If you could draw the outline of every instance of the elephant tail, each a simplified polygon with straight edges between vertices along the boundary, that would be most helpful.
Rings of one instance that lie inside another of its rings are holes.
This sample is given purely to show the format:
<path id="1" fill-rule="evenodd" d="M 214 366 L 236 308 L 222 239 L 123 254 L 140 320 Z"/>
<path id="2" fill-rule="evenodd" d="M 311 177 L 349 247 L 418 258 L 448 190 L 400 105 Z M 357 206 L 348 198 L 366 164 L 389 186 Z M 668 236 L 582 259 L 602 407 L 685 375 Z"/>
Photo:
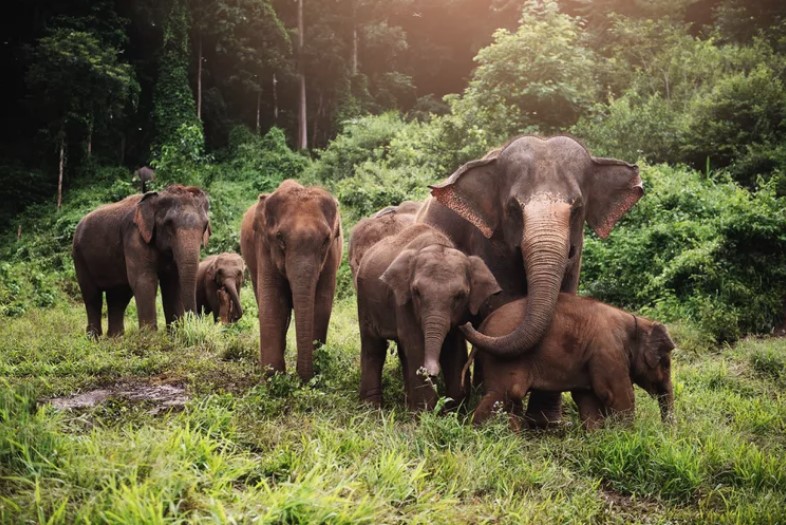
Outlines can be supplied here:
<path id="1" fill-rule="evenodd" d="M 477 353 L 477 347 L 474 345 L 468 357 L 467 361 L 462 369 L 461 376 L 461 389 L 463 389 L 465 385 L 465 379 L 471 365 L 472 364 Z"/>

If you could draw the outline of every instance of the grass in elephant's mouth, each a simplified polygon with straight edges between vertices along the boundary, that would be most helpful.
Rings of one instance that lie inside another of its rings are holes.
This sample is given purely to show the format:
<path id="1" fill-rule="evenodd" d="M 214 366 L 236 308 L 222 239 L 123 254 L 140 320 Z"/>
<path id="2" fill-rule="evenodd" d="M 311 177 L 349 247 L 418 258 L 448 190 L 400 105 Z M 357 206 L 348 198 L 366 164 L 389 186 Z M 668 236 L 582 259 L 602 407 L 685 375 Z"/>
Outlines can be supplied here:
<path id="1" fill-rule="evenodd" d="M 39 310 L 0 325 L 0 441 L 0 522 L 229 523 L 628 523 L 633 522 L 786 523 L 786 399 L 783 366 L 786 361 L 786 340 L 770 339 L 744 341 L 733 348 L 713 348 L 694 344 L 685 329 L 675 331 L 688 347 L 675 353 L 676 421 L 672 428 L 660 425 L 656 403 L 639 391 L 637 422 L 630 428 L 611 427 L 588 435 L 577 429 L 575 409 L 566 395 L 567 418 L 574 424 L 553 432 L 513 435 L 501 417 L 479 430 L 467 424 L 465 413 L 412 415 L 403 410 L 402 387 L 396 359 L 389 358 L 384 377 L 386 400 L 383 410 L 371 410 L 357 402 L 359 352 L 354 301 L 350 298 L 337 303 L 327 347 L 317 352 L 317 377 L 305 386 L 291 373 L 263 383 L 257 364 L 256 314 L 253 300 L 243 303 L 245 314 L 238 326 L 227 328 L 194 318 L 172 332 L 144 333 L 131 328 L 123 339 L 90 342 L 84 337 L 82 308 Z M 149 382 L 153 376 L 184 385 L 190 399 L 181 411 L 149 411 L 149 407 L 117 398 L 85 410 L 61 411 L 36 401 L 126 381 Z"/>

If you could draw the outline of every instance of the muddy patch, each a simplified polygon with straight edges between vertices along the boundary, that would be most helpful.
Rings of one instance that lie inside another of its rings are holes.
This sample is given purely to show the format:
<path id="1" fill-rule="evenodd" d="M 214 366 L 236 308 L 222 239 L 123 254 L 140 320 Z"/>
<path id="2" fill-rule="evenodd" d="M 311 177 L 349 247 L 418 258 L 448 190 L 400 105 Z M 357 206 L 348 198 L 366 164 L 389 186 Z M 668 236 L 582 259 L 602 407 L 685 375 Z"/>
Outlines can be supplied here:
<path id="1" fill-rule="evenodd" d="M 44 401 L 61 410 L 73 410 L 90 409 L 109 400 L 115 400 L 152 405 L 151 413 L 157 413 L 164 410 L 182 408 L 188 400 L 184 386 L 179 384 L 157 384 L 124 382 L 73 395 L 48 399 Z"/>

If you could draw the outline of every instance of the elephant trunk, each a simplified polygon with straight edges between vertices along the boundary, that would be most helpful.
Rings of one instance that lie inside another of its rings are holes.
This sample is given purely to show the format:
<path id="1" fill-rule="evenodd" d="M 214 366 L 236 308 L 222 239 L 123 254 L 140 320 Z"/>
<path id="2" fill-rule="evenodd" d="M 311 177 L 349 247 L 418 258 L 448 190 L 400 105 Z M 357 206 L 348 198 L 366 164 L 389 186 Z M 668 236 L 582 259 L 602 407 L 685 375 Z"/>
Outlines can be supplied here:
<path id="1" fill-rule="evenodd" d="M 440 372 L 440 356 L 443 343 L 450 327 L 448 319 L 438 315 L 431 315 L 423 320 L 424 348 L 424 361 L 423 366 L 429 376 L 437 376 Z"/>
<path id="2" fill-rule="evenodd" d="M 528 204 L 524 209 L 524 229 L 520 247 L 522 253 L 527 281 L 527 291 L 528 297 L 525 317 L 513 332 L 499 337 L 490 337 L 478 332 L 469 324 L 460 327 L 469 341 L 498 357 L 511 357 L 516 356 L 530 349 L 540 341 L 551 325 L 568 259 L 570 232 L 570 205 L 560 202 L 537 202 Z"/>
<path id="3" fill-rule="evenodd" d="M 195 237 L 195 242 L 184 242 L 174 250 L 174 261 L 177 268 L 180 290 L 180 299 L 185 312 L 196 312 L 196 280 L 199 264 L 199 237 Z"/>
<path id="4" fill-rule="evenodd" d="M 674 396 L 672 383 L 670 381 L 661 387 L 657 395 L 658 402 L 662 420 L 664 424 L 669 424 L 673 422 L 673 410 Z"/>
<path id="5" fill-rule="evenodd" d="M 228 294 L 233 306 L 230 318 L 230 322 L 234 322 L 240 319 L 244 313 L 240 301 L 239 294 L 234 280 L 228 280 L 223 284 Z"/>
<path id="6" fill-rule="evenodd" d="M 297 361 L 297 371 L 302 380 L 306 381 L 313 377 L 313 363 L 315 315 L 315 306 L 316 286 L 319 274 L 319 266 L 314 264 L 307 265 L 299 264 L 296 271 L 287 271 L 287 274 L 297 276 L 295 281 L 291 282 L 296 331 Z"/>

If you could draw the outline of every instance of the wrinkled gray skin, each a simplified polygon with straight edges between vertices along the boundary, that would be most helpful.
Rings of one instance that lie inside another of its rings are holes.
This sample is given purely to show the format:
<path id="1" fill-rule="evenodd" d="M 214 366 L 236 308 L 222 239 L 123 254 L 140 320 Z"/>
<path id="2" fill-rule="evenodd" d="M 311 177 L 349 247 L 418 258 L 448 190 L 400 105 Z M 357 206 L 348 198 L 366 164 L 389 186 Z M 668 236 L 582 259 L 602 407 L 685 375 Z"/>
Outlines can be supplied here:
<path id="1" fill-rule="evenodd" d="M 444 182 L 432 187 L 432 195 L 418 214 L 417 221 L 439 227 L 463 252 L 482 257 L 504 291 L 493 298 L 481 314 L 482 318 L 495 308 L 526 294 L 531 305 L 524 320 L 510 334 L 489 338 L 469 327 L 466 338 L 500 357 L 515 357 L 527 351 L 540 341 L 552 321 L 559 292 L 575 293 L 578 287 L 585 222 L 601 237 L 606 237 L 616 223 L 644 193 L 637 167 L 618 160 L 592 157 L 581 144 L 566 135 L 549 138 L 521 136 L 480 159 L 462 166 Z M 528 416 L 537 426 L 560 419 L 560 396 L 535 392 L 530 401 Z"/>
<path id="2" fill-rule="evenodd" d="M 462 380 L 462 371 L 467 359 L 466 345 L 455 328 L 478 311 L 481 304 L 500 289 L 485 264 L 477 257 L 470 257 L 452 247 L 452 243 L 443 235 L 425 224 L 409 226 L 397 234 L 383 239 L 369 249 L 362 261 L 357 276 L 358 312 L 361 336 L 361 399 L 378 406 L 382 403 L 381 378 L 388 340 L 396 340 L 403 370 L 407 404 L 410 409 L 429 409 L 435 407 L 437 396 L 426 376 L 436 376 L 443 371 L 447 396 L 459 404 L 468 394 L 469 382 Z M 417 372 L 422 368 L 425 374 Z"/>
<path id="3" fill-rule="evenodd" d="M 250 274 L 259 308 L 260 338 L 260 360 L 262 368 L 277 372 L 285 372 L 286 335 L 293 309 L 295 317 L 298 374 L 304 381 L 313 377 L 313 363 L 314 341 L 324 343 L 326 339 L 336 285 L 336 274 L 341 259 L 343 240 L 337 200 L 323 188 L 305 187 L 293 180 L 284 180 L 272 194 L 260 194 L 258 202 L 248 209 L 241 222 L 241 252 Z"/>
<path id="4" fill-rule="evenodd" d="M 590 299 L 567 294 L 560 294 L 553 322 L 540 342 L 529 352 L 511 359 L 500 358 L 478 349 L 476 358 L 483 362 L 483 383 L 486 391 L 473 416 L 474 423 L 479 424 L 489 418 L 498 403 L 514 414 L 520 410 L 522 398 L 532 388 L 555 392 L 571 391 L 578 407 L 582 423 L 586 429 L 598 428 L 609 414 L 616 413 L 628 420 L 633 416 L 635 405 L 633 383 L 637 384 L 658 400 L 663 422 L 671 422 L 673 406 L 673 387 L 671 379 L 671 351 L 676 347 L 663 325 Z M 481 325 L 482 332 L 494 335 L 504 335 L 520 324 L 526 315 L 527 299 L 521 299 L 507 304 L 494 311 Z M 511 417 L 512 426 L 518 427 L 518 418 Z"/>
<path id="5" fill-rule="evenodd" d="M 377 212 L 371 217 L 363 219 L 356 224 L 351 233 L 349 244 L 349 263 L 353 278 L 353 283 L 362 258 L 369 248 L 384 238 L 396 234 L 414 222 L 415 217 L 423 203 L 411 201 L 406 201 L 397 206 L 389 206 Z"/>
<path id="6" fill-rule="evenodd" d="M 245 265 L 241 256 L 235 253 L 221 253 L 223 254 L 209 256 L 200 263 L 197 276 L 197 311 L 207 314 L 213 313 L 214 321 L 218 321 L 223 308 L 227 319 L 222 319 L 222 322 L 234 323 L 242 317 L 243 311 L 240 301 L 240 293 L 243 283 L 243 274 L 245 270 Z M 221 304 L 229 300 L 232 305 Z M 225 293 L 219 294 L 220 289 Z"/>
<path id="7" fill-rule="evenodd" d="M 86 307 L 88 320 L 87 333 L 94 337 L 101 336 L 101 312 L 104 292 L 106 292 L 108 311 L 108 335 L 113 336 L 122 334 L 124 330 L 124 312 L 132 296 L 136 299 L 139 327 L 156 328 L 155 298 L 160 283 L 162 299 L 167 326 L 182 316 L 185 311 L 196 312 L 196 279 L 200 253 L 200 244 L 206 245 L 210 232 L 208 213 L 209 203 L 206 195 L 200 188 L 175 185 L 162 191 L 130 196 L 119 202 L 105 205 L 86 215 L 76 227 L 73 244 L 73 255 L 77 278 Z"/>

